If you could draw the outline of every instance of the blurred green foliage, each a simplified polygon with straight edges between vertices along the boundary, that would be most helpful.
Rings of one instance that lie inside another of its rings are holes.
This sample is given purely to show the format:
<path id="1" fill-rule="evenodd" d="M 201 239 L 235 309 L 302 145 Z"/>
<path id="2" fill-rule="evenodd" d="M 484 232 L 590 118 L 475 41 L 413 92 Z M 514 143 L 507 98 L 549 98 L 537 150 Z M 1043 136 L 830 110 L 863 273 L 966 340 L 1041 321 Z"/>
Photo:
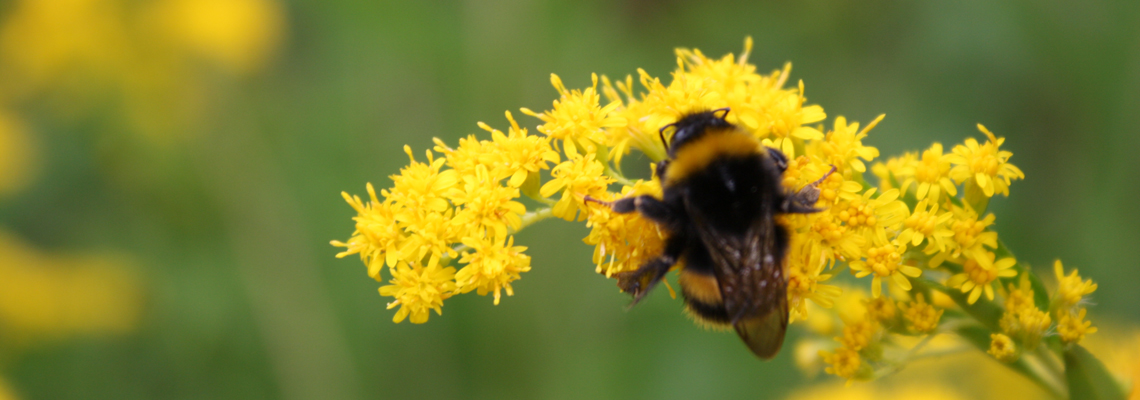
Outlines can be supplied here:
<path id="1" fill-rule="evenodd" d="M 860 122 L 887 113 L 868 141 L 887 157 L 937 141 L 950 146 L 976 133 L 977 121 L 1001 136 L 1027 178 L 991 204 L 1002 239 L 1045 277 L 1055 257 L 1099 283 L 1091 319 L 1137 323 L 1140 211 L 1131 203 L 1140 197 L 1140 133 L 1140 1 L 889 2 L 600 1 L 328 2 L 285 2 L 281 47 L 256 72 L 231 72 L 199 63 L 178 64 L 177 86 L 159 86 L 134 109 L 119 90 L 82 84 L 4 100 L 10 111 L 21 116 L 38 150 L 37 177 L 26 189 L 0 200 L 0 226 L 46 252 L 111 251 L 129 254 L 139 266 L 146 298 L 137 330 L 125 335 L 89 336 L 37 347 L 0 360 L 0 370 L 19 397 L 38 398 L 778 398 L 808 380 L 793 368 L 789 349 L 772 361 L 758 362 L 733 335 L 702 331 L 680 314 L 681 304 L 661 290 L 628 312 L 628 298 L 594 272 L 582 225 L 549 220 L 518 235 L 534 266 L 496 308 L 487 297 L 457 296 L 428 325 L 391 324 L 391 315 L 359 261 L 334 259 L 329 240 L 349 237 L 353 213 L 338 192 L 363 193 L 365 181 L 384 187 L 406 161 L 402 144 L 422 153 L 436 136 L 450 142 L 477 130 L 476 120 L 503 127 L 502 110 L 545 109 L 556 96 L 548 75 L 557 72 L 571 88 L 587 86 L 591 71 L 617 78 L 641 68 L 662 77 L 675 66 L 673 47 L 696 47 L 713 56 L 740 50 L 745 35 L 757 40 L 751 59 L 763 72 L 793 61 L 792 78 L 804 80 L 810 102 Z M 0 22 L 17 11 L 19 2 L 0 3 Z M 0 90 L 23 86 L 8 75 L 0 78 Z M 151 123 L 136 123 L 139 108 Z M 130 8 L 148 2 L 111 2 Z"/>

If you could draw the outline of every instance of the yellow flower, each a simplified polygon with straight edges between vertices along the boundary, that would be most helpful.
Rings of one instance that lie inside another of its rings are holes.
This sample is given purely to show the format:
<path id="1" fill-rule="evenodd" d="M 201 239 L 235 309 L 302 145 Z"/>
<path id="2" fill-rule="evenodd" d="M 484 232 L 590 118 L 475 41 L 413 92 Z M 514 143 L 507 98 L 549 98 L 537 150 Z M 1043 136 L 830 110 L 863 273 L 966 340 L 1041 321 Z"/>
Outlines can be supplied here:
<path id="1" fill-rule="evenodd" d="M 871 243 L 881 246 L 888 243 L 887 232 L 896 230 L 898 226 L 902 224 L 909 215 L 909 210 L 904 202 L 898 200 L 899 193 L 897 189 L 888 190 L 877 197 L 873 197 L 878 188 L 871 188 L 861 196 L 835 206 L 831 210 L 846 226 L 859 232 Z"/>
<path id="2" fill-rule="evenodd" d="M 960 207 L 951 205 L 952 218 L 947 224 L 954 233 L 953 240 L 946 241 L 947 248 L 943 251 L 928 247 L 925 254 L 934 254 L 930 262 L 931 267 L 937 267 L 948 258 L 956 258 L 961 257 L 964 250 L 975 249 L 983 246 L 996 249 L 998 236 L 996 232 L 986 230 L 994 223 L 995 217 L 992 213 L 979 220 L 976 212 L 968 206 Z"/>
<path id="3" fill-rule="evenodd" d="M 591 228 L 591 233 L 582 241 L 595 247 L 593 258 L 598 273 L 603 273 L 608 277 L 621 272 L 633 271 L 661 253 L 664 247 L 664 234 L 655 223 L 642 217 L 639 213 L 617 214 L 608 207 L 594 204 L 588 207 L 587 227 Z M 620 194 L 607 193 L 598 200 L 608 201 L 645 194 L 656 196 L 661 196 L 661 189 L 658 181 L 645 181 L 639 180 L 632 186 L 624 186 Z"/>
<path id="4" fill-rule="evenodd" d="M 898 184 L 904 182 L 906 177 L 914 173 L 914 164 L 917 163 L 917 154 L 908 152 L 900 156 L 888 158 L 886 162 L 877 162 L 872 165 L 871 172 L 878 178 L 880 190 L 885 191 L 892 189 L 907 190 L 907 185 Z"/>
<path id="5" fill-rule="evenodd" d="M 942 251 L 946 249 L 948 239 L 954 236 L 954 232 L 943 225 L 953 217 L 951 211 L 939 214 L 938 204 L 928 199 L 923 199 L 916 205 L 913 212 L 905 220 L 903 224 L 906 229 L 901 232 L 898 238 L 901 242 L 909 243 L 913 246 L 917 246 L 924 240 L 928 240 L 928 249 Z"/>
<path id="6" fill-rule="evenodd" d="M 898 313 L 898 307 L 893 299 L 885 296 L 874 298 L 864 300 L 868 318 L 887 324 L 893 321 Z"/>
<path id="7" fill-rule="evenodd" d="M 1015 344 L 1010 337 L 999 333 L 993 333 L 991 336 L 991 345 L 987 353 L 1002 362 L 1009 363 L 1016 361 L 1019 356 Z"/>
<path id="8" fill-rule="evenodd" d="M 937 310 L 931 305 L 926 303 L 923 294 L 919 293 L 913 302 L 901 305 L 903 315 L 909 326 L 912 331 L 920 333 L 926 333 L 931 332 L 937 327 L 944 310 Z"/>
<path id="9" fill-rule="evenodd" d="M 586 195 L 600 199 L 605 196 L 608 185 L 613 182 L 611 178 L 604 176 L 604 165 L 595 159 L 593 153 L 585 156 L 575 155 L 569 160 L 561 163 L 554 167 L 551 172 L 552 178 L 540 188 L 541 197 L 548 198 L 561 191 L 562 195 L 553 208 L 554 215 L 565 220 L 574 220 L 579 210 L 586 210 L 584 199 Z M 579 218 L 584 219 L 585 213 Z"/>
<path id="10" fill-rule="evenodd" d="M 389 203 L 382 203 L 377 197 L 373 187 L 370 182 L 366 187 L 370 198 L 369 204 L 364 204 L 358 196 L 350 196 L 347 192 L 342 192 L 342 196 L 357 212 L 357 216 L 352 219 L 356 222 L 356 228 L 348 242 L 332 241 L 332 245 L 346 248 L 346 250 L 337 254 L 338 258 L 359 253 L 361 258 L 368 267 L 369 276 L 380 281 L 380 272 L 386 260 L 388 267 L 394 267 L 399 256 L 399 248 L 405 237 L 403 230 L 397 226 L 394 212 Z"/>
<path id="11" fill-rule="evenodd" d="M 818 259 L 817 253 L 809 249 L 813 247 L 793 243 L 790 247 L 787 270 L 788 278 L 787 288 L 791 322 L 808 319 L 807 299 L 824 308 L 831 308 L 835 301 L 842 293 L 842 289 L 834 285 L 821 284 L 831 278 L 832 274 L 823 274 L 822 271 L 826 265 L 826 260 Z"/>
<path id="12" fill-rule="evenodd" d="M 508 227 L 518 229 L 521 223 L 520 216 L 527 211 L 523 204 L 512 200 L 520 196 L 519 189 L 511 187 L 502 186 L 494 179 L 483 165 L 478 165 L 474 174 L 462 176 L 462 188 L 454 187 L 446 194 L 455 206 L 463 206 L 462 211 L 455 217 L 466 223 L 469 234 L 479 237 L 487 235 L 499 240 L 506 239 Z"/>
<path id="13" fill-rule="evenodd" d="M 949 177 L 951 168 L 950 155 L 943 155 L 943 146 L 936 142 L 931 147 L 923 152 L 920 159 L 914 159 L 895 176 L 902 181 L 901 185 L 904 191 L 913 183 L 917 183 L 916 192 L 916 198 L 921 201 L 929 195 L 931 202 L 937 204 L 942 190 L 951 196 L 957 196 L 957 187 Z"/>
<path id="14" fill-rule="evenodd" d="M 1085 335 L 1097 332 L 1097 327 L 1091 327 L 1091 321 L 1085 321 L 1084 319 L 1087 313 L 1086 309 L 1082 308 L 1075 314 L 1068 312 L 1063 313 L 1058 322 L 1057 330 L 1062 339 L 1066 343 L 1078 343 L 1083 339 Z"/>
<path id="15" fill-rule="evenodd" d="M 1034 299 L 1034 293 L 1029 278 L 1029 272 L 1021 274 L 1018 286 L 1009 285 L 1004 304 L 1005 310 L 999 322 L 1003 333 L 1010 336 L 1019 338 L 1027 350 L 1035 349 L 1041 338 L 1048 330 L 1052 322 L 1049 314 L 1037 308 Z"/>
<path id="16" fill-rule="evenodd" d="M 1068 276 L 1064 276 L 1063 265 L 1059 259 L 1054 262 L 1054 270 L 1055 276 L 1058 282 L 1058 288 L 1056 294 L 1056 308 L 1060 310 L 1069 310 L 1078 305 L 1083 297 L 1093 293 L 1097 288 L 1096 284 L 1090 280 L 1082 280 L 1078 274 L 1078 270 L 1074 269 Z"/>
<path id="17" fill-rule="evenodd" d="M 397 323 L 401 322 L 410 315 L 412 323 L 419 324 L 427 322 L 430 310 L 435 310 L 437 314 L 441 314 L 441 308 L 444 300 L 450 297 L 456 289 L 455 276 L 455 268 L 438 266 L 423 267 L 417 263 L 409 264 L 401 261 L 397 266 L 389 269 L 392 275 L 391 284 L 379 288 L 380 295 L 396 298 L 386 306 L 389 309 L 401 306 L 393 318 L 393 322 Z"/>
<path id="18" fill-rule="evenodd" d="M 592 86 L 583 90 L 568 90 L 557 75 L 551 74 L 551 82 L 562 98 L 553 102 L 553 109 L 539 114 L 525 108 L 521 109 L 523 113 L 538 118 L 546 122 L 538 127 L 539 131 L 551 137 L 562 141 L 567 157 L 574 157 L 582 153 L 592 153 L 596 151 L 596 146 L 605 143 L 607 136 L 603 129 L 623 127 L 627 122 L 624 118 L 614 115 L 614 110 L 622 104 L 618 100 L 603 106 L 599 105 L 600 97 L 597 91 L 598 78 L 596 74 L 592 75 Z M 583 147 L 580 153 L 578 146 Z"/>
<path id="19" fill-rule="evenodd" d="M 468 135 L 467 137 L 458 139 L 459 146 L 453 149 L 447 146 L 443 141 L 438 138 L 432 138 L 435 145 L 434 150 L 444 155 L 446 164 L 453 169 L 458 176 L 462 176 L 473 174 L 477 166 L 482 165 L 494 165 L 494 160 L 491 159 L 497 154 L 491 142 L 486 140 L 480 141 L 473 135 Z"/>
<path id="20" fill-rule="evenodd" d="M 872 284 L 872 297 L 879 297 L 882 291 L 881 278 L 892 278 L 888 281 L 905 290 L 911 290 L 911 285 L 907 277 L 918 277 L 923 272 L 918 268 L 908 265 L 902 264 L 902 254 L 906 252 L 906 243 L 893 242 L 879 247 L 873 247 L 866 250 L 866 258 L 862 260 L 849 262 L 849 266 L 856 277 L 862 278 L 868 275 L 873 275 Z"/>
<path id="21" fill-rule="evenodd" d="M 1024 179 L 1024 173 L 1008 161 L 1013 153 L 999 149 L 1004 142 L 1005 138 L 998 138 L 979 123 L 977 128 L 990 139 L 984 144 L 980 146 L 974 138 L 969 138 L 965 141 L 965 145 L 958 145 L 954 147 L 953 154 L 947 156 L 948 160 L 954 165 L 949 174 L 955 182 L 960 183 L 973 179 L 987 197 L 991 197 L 996 193 L 1008 196 L 1009 192 L 1008 187 L 1013 179 Z"/>
<path id="22" fill-rule="evenodd" d="M 508 110 L 505 115 L 512 125 L 507 136 L 500 131 L 491 129 L 496 158 L 493 160 L 496 171 L 496 176 L 503 177 L 509 176 L 508 186 L 517 187 L 522 185 L 529 174 L 535 174 L 544 169 L 549 169 L 548 163 L 558 163 L 560 159 L 558 153 L 552 150 L 548 138 L 543 138 L 538 136 L 528 135 L 526 128 L 521 128 Z"/>
<path id="23" fill-rule="evenodd" d="M 848 380 L 848 385 L 854 380 L 861 377 L 863 370 L 870 370 L 869 366 L 864 366 L 858 351 L 841 347 L 832 352 L 821 351 L 820 354 L 826 364 L 831 365 L 825 369 L 826 372 Z"/>
<path id="24" fill-rule="evenodd" d="M 524 246 L 513 246 L 514 237 L 510 236 L 505 243 L 501 240 L 496 240 L 464 238 L 462 242 L 474 252 L 464 252 L 458 262 L 467 264 L 455 276 L 458 293 L 466 293 L 476 289 L 479 295 L 485 295 L 490 292 L 494 292 L 494 304 L 498 306 L 500 299 L 500 291 L 505 289 L 508 296 L 513 296 L 513 290 L 510 283 L 520 278 L 520 273 L 530 271 L 530 257 L 522 253 L 528 248 Z"/>
<path id="25" fill-rule="evenodd" d="M 803 95 L 804 91 L 804 85 L 802 79 L 798 86 L 798 92 L 783 92 L 787 94 L 774 99 L 768 105 L 771 115 L 778 116 L 769 122 L 767 127 L 761 125 L 760 133 L 770 137 L 764 140 L 765 145 L 779 149 L 790 158 L 796 156 L 794 144 L 794 139 L 805 140 L 818 140 L 823 138 L 823 133 L 816 128 L 803 125 L 821 121 L 825 119 L 826 115 L 821 107 L 816 105 L 804 106 L 806 99 Z"/>
<path id="26" fill-rule="evenodd" d="M 835 119 L 833 130 L 828 132 L 823 141 L 813 141 L 812 146 L 818 148 L 813 148 L 826 162 L 837 167 L 841 174 L 849 168 L 859 173 L 866 172 L 866 166 L 860 159 L 870 161 L 879 156 L 879 151 L 874 147 L 864 146 L 862 141 L 870 130 L 878 124 L 886 115 L 880 115 L 860 131 L 859 125 L 856 121 L 848 125 L 844 116 L 839 116 Z"/>
<path id="27" fill-rule="evenodd" d="M 996 256 L 991 252 L 979 247 L 970 252 L 972 256 L 963 262 L 963 272 L 950 277 L 946 284 L 948 287 L 960 289 L 962 293 L 969 293 L 968 303 L 973 305 L 984 292 L 988 300 L 994 300 L 994 291 L 992 282 L 999 277 L 1012 277 L 1017 275 L 1017 271 L 1011 268 L 1016 264 L 1016 260 L 1010 256 L 994 262 Z"/>
<path id="28" fill-rule="evenodd" d="M 442 212 L 447 210 L 450 206 L 445 196 L 459 181 L 459 174 L 454 170 L 441 170 L 447 160 L 443 158 L 435 159 L 431 152 L 427 152 L 428 163 L 420 163 L 415 160 L 410 147 L 405 145 L 404 150 L 410 160 L 410 164 L 401 170 L 401 174 L 391 176 L 395 186 L 390 190 L 381 192 L 385 197 L 399 208 L 406 208 L 414 211 L 429 212 Z"/>

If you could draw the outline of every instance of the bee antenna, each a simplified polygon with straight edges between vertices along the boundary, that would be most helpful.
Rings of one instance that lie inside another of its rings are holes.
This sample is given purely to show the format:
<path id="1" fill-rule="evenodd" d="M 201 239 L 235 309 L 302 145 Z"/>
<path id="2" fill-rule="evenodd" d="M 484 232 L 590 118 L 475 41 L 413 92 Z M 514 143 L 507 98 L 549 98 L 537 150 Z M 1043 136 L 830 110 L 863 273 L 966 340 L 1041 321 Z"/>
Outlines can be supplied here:
<path id="1" fill-rule="evenodd" d="M 717 109 L 712 111 L 714 115 L 714 117 L 717 112 L 723 112 L 723 113 L 719 118 L 723 120 L 724 118 L 725 120 L 727 116 L 730 111 L 730 107 L 725 107 L 723 108 Z"/>

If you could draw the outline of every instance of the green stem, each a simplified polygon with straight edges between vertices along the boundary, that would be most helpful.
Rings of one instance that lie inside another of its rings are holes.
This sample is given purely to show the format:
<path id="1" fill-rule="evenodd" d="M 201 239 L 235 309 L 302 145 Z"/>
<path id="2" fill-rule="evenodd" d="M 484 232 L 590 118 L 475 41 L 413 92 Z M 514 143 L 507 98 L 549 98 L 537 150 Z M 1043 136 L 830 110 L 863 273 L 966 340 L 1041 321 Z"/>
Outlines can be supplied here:
<path id="1" fill-rule="evenodd" d="M 516 233 L 537 222 L 553 217 L 553 208 L 548 207 L 525 213 L 521 218 L 521 222 L 519 227 L 511 231 L 512 234 Z"/>

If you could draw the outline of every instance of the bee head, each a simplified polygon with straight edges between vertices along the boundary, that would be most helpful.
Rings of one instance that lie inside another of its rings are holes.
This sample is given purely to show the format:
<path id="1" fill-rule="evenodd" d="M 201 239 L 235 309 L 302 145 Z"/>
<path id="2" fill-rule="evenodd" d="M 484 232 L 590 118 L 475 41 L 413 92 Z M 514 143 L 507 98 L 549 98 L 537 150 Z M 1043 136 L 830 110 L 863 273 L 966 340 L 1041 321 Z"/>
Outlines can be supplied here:
<path id="1" fill-rule="evenodd" d="M 715 110 L 691 113 L 682 116 L 677 122 L 663 127 L 661 131 L 663 144 L 664 142 L 664 131 L 670 127 L 674 127 L 674 132 L 672 136 L 671 141 L 667 146 L 669 157 L 672 158 L 676 155 L 677 150 L 686 144 L 698 138 L 710 130 L 729 129 L 733 128 L 732 124 L 726 121 L 726 117 L 729 111 L 728 107 Z"/>

